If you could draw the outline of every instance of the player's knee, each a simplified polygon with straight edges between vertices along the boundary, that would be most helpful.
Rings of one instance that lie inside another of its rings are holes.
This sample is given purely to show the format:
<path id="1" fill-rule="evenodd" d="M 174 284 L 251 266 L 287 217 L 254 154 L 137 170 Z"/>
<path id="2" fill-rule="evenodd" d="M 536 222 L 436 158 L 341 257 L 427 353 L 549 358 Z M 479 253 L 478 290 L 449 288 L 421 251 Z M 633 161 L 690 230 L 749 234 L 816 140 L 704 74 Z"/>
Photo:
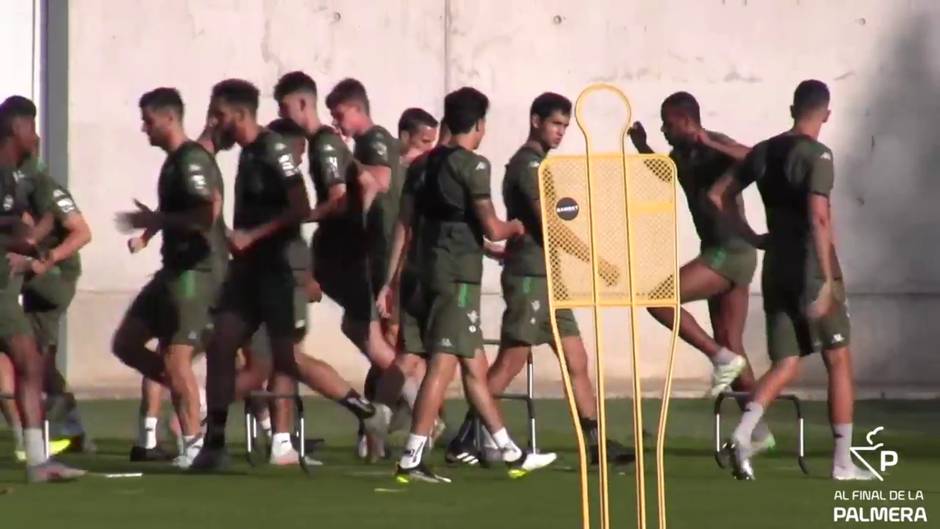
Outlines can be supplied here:
<path id="1" fill-rule="evenodd" d="M 835 349 L 825 350 L 822 355 L 825 364 L 828 371 L 835 371 L 849 369 L 851 368 L 851 360 L 848 348 L 843 347 Z"/>

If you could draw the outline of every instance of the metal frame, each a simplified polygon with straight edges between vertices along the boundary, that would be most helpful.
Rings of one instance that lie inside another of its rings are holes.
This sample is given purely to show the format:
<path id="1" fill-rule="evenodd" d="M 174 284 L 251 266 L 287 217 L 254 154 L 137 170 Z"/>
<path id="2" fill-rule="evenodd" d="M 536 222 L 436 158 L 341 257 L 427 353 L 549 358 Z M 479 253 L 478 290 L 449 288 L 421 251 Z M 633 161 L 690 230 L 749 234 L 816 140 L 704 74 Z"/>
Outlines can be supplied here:
<path id="1" fill-rule="evenodd" d="M 495 399 L 504 400 L 519 401 L 525 403 L 528 417 L 529 429 L 528 450 L 532 453 L 538 453 L 537 443 L 536 420 L 536 415 L 534 401 L 534 368 L 533 353 L 531 347 L 527 356 L 526 367 L 526 393 L 505 393 L 493 396 Z M 479 418 L 475 416 L 473 425 L 475 434 L 475 442 L 474 447 L 479 454 L 482 454 L 483 425 Z M 493 339 L 484 339 L 484 346 L 499 346 L 501 341 Z"/>
<path id="2" fill-rule="evenodd" d="M 295 406 L 294 433 L 298 440 L 298 456 L 300 468 L 307 476 L 312 475 L 312 470 L 306 462 L 306 434 L 303 399 L 298 393 L 275 393 L 268 391 L 253 391 L 244 399 L 245 413 L 245 425 L 246 459 L 252 467 L 258 466 L 254 453 L 258 437 L 258 428 L 257 421 L 252 412 L 252 399 L 260 399 L 266 402 L 288 399 L 293 401 Z"/>
<path id="3" fill-rule="evenodd" d="M 744 392 L 725 392 L 720 394 L 716 397 L 713 410 L 714 414 L 715 436 L 714 435 L 715 447 L 714 456 L 719 467 L 726 468 L 727 463 L 722 456 L 721 417 L 721 407 L 725 399 L 734 398 L 749 397 L 751 394 Z M 805 458 L 805 423 L 801 401 L 796 395 L 790 394 L 784 394 L 777 397 L 775 400 L 787 400 L 793 403 L 798 424 L 798 445 L 797 458 L 798 464 L 803 474 L 808 475 L 810 474 Z"/>

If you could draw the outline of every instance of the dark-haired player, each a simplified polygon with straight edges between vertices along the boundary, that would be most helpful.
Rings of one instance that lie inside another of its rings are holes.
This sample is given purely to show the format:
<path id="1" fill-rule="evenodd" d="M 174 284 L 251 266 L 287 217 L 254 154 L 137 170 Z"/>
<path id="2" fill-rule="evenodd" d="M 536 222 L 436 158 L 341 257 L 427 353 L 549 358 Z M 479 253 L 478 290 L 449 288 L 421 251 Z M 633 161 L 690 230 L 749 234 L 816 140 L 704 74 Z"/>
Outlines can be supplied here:
<path id="1" fill-rule="evenodd" d="M 818 140 L 823 124 L 828 122 L 830 95 L 827 85 L 815 79 L 800 82 L 795 91 L 791 111 L 794 122 L 790 130 L 757 144 L 746 158 L 739 173 L 723 175 L 709 193 L 715 206 L 722 210 L 741 236 L 753 241 L 766 240 L 762 279 L 768 350 L 772 363 L 772 368 L 758 380 L 739 423 L 725 447 L 734 464 L 734 475 L 739 479 L 755 479 L 751 462 L 753 433 L 766 408 L 798 376 L 800 358 L 821 350 L 829 381 L 829 417 L 835 441 L 832 478 L 836 480 L 875 480 L 873 473 L 855 466 L 851 456 L 854 404 L 854 387 L 851 356 L 849 348 L 850 328 L 843 278 L 833 240 L 830 195 L 834 183 L 833 152 Z M 741 191 L 756 181 L 766 210 L 768 235 L 758 237 L 734 210 L 733 206 Z"/>
<path id="2" fill-rule="evenodd" d="M 118 358 L 148 378 L 168 386 L 179 418 L 185 448 L 173 464 L 183 468 L 189 467 L 202 445 L 199 388 L 192 366 L 192 360 L 203 339 L 203 334 L 210 321 L 209 310 L 217 298 L 220 282 L 218 263 L 226 254 L 222 208 L 223 183 L 213 155 L 200 145 L 187 137 L 183 128 L 183 102 L 174 88 L 157 88 L 143 95 L 139 102 L 143 130 L 152 144 L 168 153 L 158 180 L 158 208 L 153 211 L 137 202 L 138 211 L 120 214 L 118 220 L 126 229 L 143 229 L 147 232 L 163 231 L 162 250 L 163 265 L 132 303 L 114 336 L 113 351 Z M 158 351 L 150 350 L 145 344 L 152 338 L 158 338 Z M 142 459 L 141 455 L 133 453 L 147 447 L 134 446 L 131 459 Z"/>
<path id="3" fill-rule="evenodd" d="M 702 125 L 698 101 L 688 92 L 676 92 L 665 99 L 661 106 L 662 132 L 673 149 L 670 154 L 677 167 L 679 183 L 685 193 L 696 231 L 701 241 L 700 255 L 680 269 L 680 297 L 683 303 L 707 299 L 714 337 L 705 332 L 689 312 L 682 308 L 679 335 L 709 358 L 713 366 L 711 395 L 716 395 L 730 387 L 737 391 L 750 391 L 754 386 L 754 376 L 746 358 L 743 343 L 743 333 L 748 310 L 749 286 L 756 268 L 757 259 L 755 246 L 737 234 L 723 222 L 708 199 L 708 191 L 719 178 L 734 171 L 750 150 L 722 134 L 706 130 Z M 762 421 L 755 430 L 752 445 L 756 452 L 774 448 L 775 438 Z M 640 153 L 652 152 L 646 142 L 646 134 L 641 124 L 636 122 L 630 131 L 631 138 Z M 650 308 L 649 313 L 668 328 L 672 326 L 673 310 L 664 308 Z M 733 204 L 735 214 L 744 219 L 743 202 Z"/>
<path id="4" fill-rule="evenodd" d="M 406 109 L 401 115 L 398 124 L 398 139 L 400 147 L 400 159 L 403 166 L 407 167 L 415 159 L 433 148 L 437 140 L 438 130 L 438 121 L 424 109 L 414 107 Z"/>
<path id="5" fill-rule="evenodd" d="M 27 479 L 31 482 L 61 481 L 80 477 L 85 471 L 70 468 L 51 459 L 45 454 L 42 428 L 43 414 L 41 399 L 43 388 L 43 359 L 31 324 L 19 302 L 23 279 L 21 273 L 12 273 L 8 260 L 0 258 L 0 340 L 11 360 L 17 380 L 15 397 L 23 427 L 23 441 L 25 452 Z M 44 263 L 49 260 L 47 255 L 38 251 L 31 238 L 34 234 L 23 228 L 23 215 L 27 206 L 17 192 L 18 182 L 24 177 L 22 166 L 32 157 L 37 155 L 39 137 L 36 133 L 36 106 L 25 97 L 8 98 L 0 107 L 0 222 L 0 254 L 17 253 L 40 258 Z"/>
<path id="6" fill-rule="evenodd" d="M 236 143 L 242 147 L 236 179 L 234 227 L 229 239 L 234 257 L 228 268 L 208 350 L 208 423 L 205 444 L 191 467 L 197 470 L 211 470 L 225 466 L 225 428 L 229 406 L 235 394 L 235 352 L 262 323 L 268 332 L 275 370 L 298 380 L 303 376 L 295 356 L 306 332 L 306 308 L 308 297 L 305 288 L 307 250 L 300 233 L 300 227 L 310 214 L 309 203 L 300 172 L 283 137 L 262 127 L 257 121 L 258 89 L 248 81 L 230 79 L 214 85 L 210 105 L 212 118 L 216 121 L 218 134 L 217 149 L 228 149 Z M 314 360 L 320 382 L 316 390 L 334 399 L 361 419 L 374 418 L 375 411 L 371 404 L 356 393 L 328 364 Z"/>
<path id="7" fill-rule="evenodd" d="M 548 344 L 555 346 L 548 310 L 548 291 L 544 256 L 538 178 L 538 168 L 549 151 L 561 143 L 570 121 L 571 102 L 562 95 L 547 92 L 536 97 L 531 105 L 528 119 L 529 131 L 527 140 L 508 161 L 503 182 L 503 193 L 508 219 L 520 221 L 525 228 L 525 234 L 510 241 L 506 248 L 501 281 L 506 308 L 503 314 L 499 353 L 488 373 L 488 388 L 493 395 L 501 394 L 522 369 L 533 346 Z M 573 312 L 565 309 L 556 312 L 562 348 L 572 383 L 574 397 L 593 463 L 598 459 L 598 443 L 595 394 L 588 372 L 588 359 Z M 447 461 L 475 463 L 472 421 L 470 413 L 448 449 Z M 629 462 L 633 457 L 618 445 L 616 459 L 622 462 Z M 496 447 L 487 433 L 483 445 L 487 452 L 494 452 Z M 615 443 L 608 441 L 608 448 L 614 448 Z"/>
<path id="8" fill-rule="evenodd" d="M 447 478 L 437 475 L 421 461 L 447 387 L 459 363 L 467 397 L 493 435 L 513 478 L 551 464 L 556 454 L 526 454 L 512 441 L 503 423 L 500 410 L 486 384 L 486 368 L 480 324 L 480 293 L 484 237 L 492 241 L 501 241 L 524 235 L 523 224 L 517 220 L 506 222 L 497 218 L 490 196 L 490 163 L 476 152 L 485 134 L 485 118 L 489 103 L 485 95 L 472 88 L 462 88 L 445 97 L 445 123 L 453 135 L 452 143 L 433 151 L 428 158 L 424 185 L 417 201 L 421 223 L 417 240 L 422 268 L 420 282 L 425 311 L 421 323 L 425 347 L 430 355 L 428 370 L 417 396 L 411 431 L 397 469 L 396 478 L 399 482 L 424 481 L 436 483 L 449 482 Z"/>

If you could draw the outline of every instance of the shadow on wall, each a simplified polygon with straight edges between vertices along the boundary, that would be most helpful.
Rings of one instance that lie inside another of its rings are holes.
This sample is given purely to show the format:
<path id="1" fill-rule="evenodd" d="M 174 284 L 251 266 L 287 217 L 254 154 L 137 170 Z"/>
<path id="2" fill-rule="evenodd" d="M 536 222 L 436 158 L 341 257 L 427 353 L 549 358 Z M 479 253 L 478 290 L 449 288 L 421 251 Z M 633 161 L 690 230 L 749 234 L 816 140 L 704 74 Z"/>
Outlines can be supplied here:
<path id="1" fill-rule="evenodd" d="M 885 47 L 863 103 L 864 115 L 851 118 L 858 123 L 850 144 L 835 146 L 840 191 L 834 199 L 836 225 L 852 226 L 836 234 L 852 302 L 855 351 L 865 348 L 864 358 L 857 362 L 856 379 L 863 383 L 875 383 L 886 378 L 918 384 L 940 385 L 940 365 L 935 350 L 938 334 L 931 323 L 940 305 L 940 245 L 936 242 L 940 216 L 937 200 L 940 195 L 940 136 L 936 132 L 936 121 L 940 114 L 940 67 L 934 52 L 940 40 L 934 34 L 938 17 L 936 12 L 903 20 L 891 34 L 893 42 Z M 838 98 L 838 80 L 833 90 Z M 840 157 L 844 161 L 841 170 L 838 166 Z"/>

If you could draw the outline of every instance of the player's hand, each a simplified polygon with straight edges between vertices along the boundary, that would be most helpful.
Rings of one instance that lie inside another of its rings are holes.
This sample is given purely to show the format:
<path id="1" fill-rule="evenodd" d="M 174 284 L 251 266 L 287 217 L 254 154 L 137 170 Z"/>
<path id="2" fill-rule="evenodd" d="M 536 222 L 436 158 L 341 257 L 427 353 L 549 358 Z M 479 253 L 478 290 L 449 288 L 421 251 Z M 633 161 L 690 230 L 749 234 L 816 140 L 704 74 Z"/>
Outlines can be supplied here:
<path id="1" fill-rule="evenodd" d="M 237 255 L 243 253 L 255 243 L 255 238 L 250 231 L 246 230 L 235 229 L 230 231 L 228 235 L 229 246 L 232 253 Z"/>
<path id="2" fill-rule="evenodd" d="M 7 259 L 10 271 L 10 276 L 21 275 L 31 270 L 33 259 L 24 255 L 10 252 L 5 255 Z"/>
<path id="3" fill-rule="evenodd" d="M 146 229 L 156 228 L 160 216 L 147 206 L 135 199 L 134 204 L 138 209 L 135 211 L 119 213 L 116 217 L 116 221 L 119 229 L 124 232 L 128 232 L 138 229 Z"/>
<path id="4" fill-rule="evenodd" d="M 36 259 L 31 259 L 30 265 L 32 273 L 36 276 L 42 276 L 47 272 L 54 266 L 52 261 L 48 260 Z"/>
<path id="5" fill-rule="evenodd" d="M 380 290 L 376 299 L 376 308 L 379 315 L 382 319 L 387 319 L 391 317 L 392 289 L 390 285 L 386 284 Z"/>
<path id="6" fill-rule="evenodd" d="M 309 276 L 305 284 L 305 289 L 310 303 L 317 303 L 322 300 L 323 294 L 320 284 L 316 280 Z"/>
<path id="7" fill-rule="evenodd" d="M 525 235 L 526 231 L 524 226 L 521 221 L 517 219 L 512 219 L 514 220 L 509 221 L 510 227 L 510 239 L 520 237 Z"/>
<path id="8" fill-rule="evenodd" d="M 831 310 L 834 303 L 832 281 L 825 281 L 820 289 L 815 300 L 808 306 L 807 314 L 810 319 L 817 320 L 827 315 Z"/>
<path id="9" fill-rule="evenodd" d="M 139 236 L 128 238 L 127 245 L 128 249 L 131 254 L 135 254 L 141 251 L 147 247 L 148 243 L 144 238 L 144 237 Z"/>
<path id="10" fill-rule="evenodd" d="M 507 249 L 505 245 L 502 245 L 486 240 L 484 242 L 484 253 L 487 257 L 496 261 L 502 264 L 507 255 Z"/>
<path id="11" fill-rule="evenodd" d="M 698 144 L 706 146 L 711 146 L 714 142 L 710 134 L 705 128 L 700 128 L 693 132 L 693 140 Z"/>
<path id="12" fill-rule="evenodd" d="M 648 150 L 647 134 L 641 122 L 636 121 L 628 130 L 627 132 L 635 148 L 639 151 L 643 152 L 644 150 Z"/>
<path id="13" fill-rule="evenodd" d="M 607 286 L 612 286 L 617 284 L 619 280 L 619 271 L 616 266 L 603 259 L 599 260 L 598 274 L 604 281 Z"/>

